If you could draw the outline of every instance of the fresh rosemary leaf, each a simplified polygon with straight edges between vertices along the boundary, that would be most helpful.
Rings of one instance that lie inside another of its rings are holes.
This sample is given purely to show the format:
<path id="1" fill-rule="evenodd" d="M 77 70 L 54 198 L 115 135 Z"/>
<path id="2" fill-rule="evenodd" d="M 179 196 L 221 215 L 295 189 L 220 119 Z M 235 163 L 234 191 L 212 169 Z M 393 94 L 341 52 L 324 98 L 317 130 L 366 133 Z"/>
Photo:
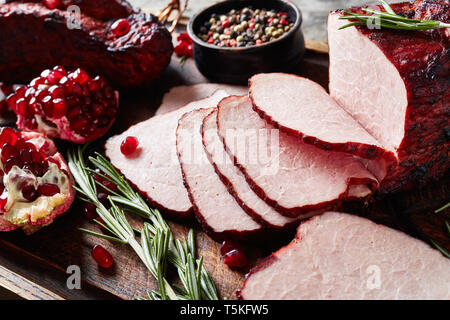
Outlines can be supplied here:
<path id="1" fill-rule="evenodd" d="M 435 29 L 446 28 L 450 28 L 450 24 L 435 20 L 420 20 L 407 18 L 397 14 L 394 11 L 387 2 L 383 0 L 378 1 L 382 5 L 386 12 L 381 11 L 368 8 L 363 8 L 361 9 L 369 14 L 360 14 L 345 10 L 343 16 L 339 17 L 339 19 L 348 20 L 357 20 L 338 28 L 343 29 L 353 26 L 364 25 L 370 26 L 375 24 L 382 28 L 390 29 L 415 31 Z"/>

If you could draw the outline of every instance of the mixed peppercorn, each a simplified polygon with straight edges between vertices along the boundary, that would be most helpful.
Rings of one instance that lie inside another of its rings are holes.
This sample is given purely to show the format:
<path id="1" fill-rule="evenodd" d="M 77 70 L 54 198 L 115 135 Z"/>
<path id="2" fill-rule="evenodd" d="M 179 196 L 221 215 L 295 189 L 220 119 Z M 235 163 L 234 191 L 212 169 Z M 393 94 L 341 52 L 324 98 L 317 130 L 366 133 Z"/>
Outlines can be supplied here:
<path id="1" fill-rule="evenodd" d="M 294 25 L 289 19 L 287 12 L 277 12 L 276 10 L 254 9 L 250 6 L 239 10 L 234 9 L 223 15 L 212 14 L 209 20 L 201 27 L 197 36 L 205 42 L 222 47 L 247 47 L 262 44 L 279 38 L 291 30 Z"/>

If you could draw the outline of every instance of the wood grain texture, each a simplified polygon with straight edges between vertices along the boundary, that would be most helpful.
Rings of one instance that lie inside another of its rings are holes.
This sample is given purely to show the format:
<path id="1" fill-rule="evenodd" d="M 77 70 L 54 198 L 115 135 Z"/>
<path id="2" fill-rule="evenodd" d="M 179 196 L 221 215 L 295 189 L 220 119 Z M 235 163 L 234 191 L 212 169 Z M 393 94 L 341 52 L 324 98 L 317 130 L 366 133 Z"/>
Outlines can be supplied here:
<path id="1" fill-rule="evenodd" d="M 63 298 L 39 285 L 35 283 L 30 281 L 16 273 L 0 265 L 0 285 L 5 288 L 11 291 L 21 297 L 28 300 L 63 300 Z"/>

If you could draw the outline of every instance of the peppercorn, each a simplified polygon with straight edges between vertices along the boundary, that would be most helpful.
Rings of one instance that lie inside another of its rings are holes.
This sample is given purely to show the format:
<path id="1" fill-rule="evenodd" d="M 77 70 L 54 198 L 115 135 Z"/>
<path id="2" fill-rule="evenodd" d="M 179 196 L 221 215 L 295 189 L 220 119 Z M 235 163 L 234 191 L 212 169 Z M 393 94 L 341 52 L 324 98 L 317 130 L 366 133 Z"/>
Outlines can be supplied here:
<path id="1" fill-rule="evenodd" d="M 258 9 L 249 6 L 238 10 L 234 8 L 225 14 L 220 14 L 213 13 L 200 29 L 197 36 L 205 42 L 223 47 L 247 47 L 262 44 L 279 38 L 292 29 L 294 23 L 290 21 L 287 12 L 277 12 L 276 10 Z"/>

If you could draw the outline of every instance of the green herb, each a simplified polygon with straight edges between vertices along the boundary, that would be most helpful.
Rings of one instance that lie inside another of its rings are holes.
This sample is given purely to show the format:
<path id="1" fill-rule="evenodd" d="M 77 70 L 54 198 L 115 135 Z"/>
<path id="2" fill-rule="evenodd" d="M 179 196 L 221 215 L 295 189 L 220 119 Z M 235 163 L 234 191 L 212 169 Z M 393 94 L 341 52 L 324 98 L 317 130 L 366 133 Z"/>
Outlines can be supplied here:
<path id="1" fill-rule="evenodd" d="M 338 19 L 351 20 L 355 20 L 357 21 L 344 25 L 338 29 L 342 29 L 353 26 L 361 25 L 374 25 L 378 24 L 381 28 L 405 30 L 424 30 L 444 28 L 450 28 L 450 24 L 434 20 L 425 20 L 409 19 L 395 13 L 386 1 L 382 0 L 379 0 L 380 4 L 385 8 L 386 12 L 381 11 L 368 8 L 363 8 L 361 9 L 370 14 L 360 14 L 345 10 L 344 11 L 345 14 Z"/>
<path id="2" fill-rule="evenodd" d="M 431 239 L 429 239 L 432 245 L 437 249 L 445 256 L 448 258 L 450 258 L 450 252 L 440 245 Z M 450 202 L 433 212 L 438 213 L 439 213 L 445 210 L 450 207 Z M 445 224 L 446 230 L 449 236 L 450 236 L 450 225 L 449 221 L 445 221 Z"/>
<path id="3" fill-rule="evenodd" d="M 201 299 L 218 300 L 218 295 L 214 282 L 204 267 L 202 258 L 195 260 L 195 244 L 193 230 L 189 231 L 188 239 L 174 241 L 172 232 L 158 210 L 149 208 L 147 204 L 125 179 L 112 165 L 107 159 L 97 153 L 95 158 L 89 156 L 89 161 L 101 172 L 98 172 L 86 165 L 84 158 L 85 147 L 79 147 L 70 151 L 68 157 L 68 164 L 77 185 L 73 187 L 79 192 L 79 198 L 95 205 L 98 213 L 105 223 L 96 222 L 104 227 L 114 235 L 109 236 L 80 228 L 79 230 L 95 236 L 122 243 L 129 244 L 146 266 L 158 283 L 159 292 L 155 291 L 148 292 L 148 298 L 153 300 L 168 299 Z M 145 223 L 143 229 L 139 232 L 141 236 L 140 245 L 135 236 L 135 230 L 130 225 L 126 217 L 122 206 L 128 211 L 150 220 L 151 223 Z M 165 277 L 168 262 L 176 267 L 183 287 L 171 286 Z M 97 198 L 97 185 L 105 189 L 112 194 L 108 198 L 111 204 L 109 211 Z M 114 192 L 93 179 L 94 173 L 110 181 L 116 185 L 119 192 Z"/>

